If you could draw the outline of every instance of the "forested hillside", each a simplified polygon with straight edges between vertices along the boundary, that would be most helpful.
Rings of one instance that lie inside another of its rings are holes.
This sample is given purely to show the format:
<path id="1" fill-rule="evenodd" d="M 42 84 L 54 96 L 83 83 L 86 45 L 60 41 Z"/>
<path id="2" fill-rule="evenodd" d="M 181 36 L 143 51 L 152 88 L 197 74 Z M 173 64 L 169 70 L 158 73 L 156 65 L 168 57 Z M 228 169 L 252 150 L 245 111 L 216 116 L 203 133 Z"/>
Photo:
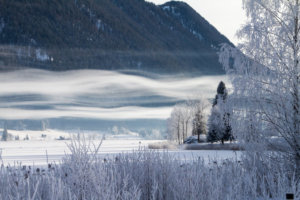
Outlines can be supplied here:
<path id="1" fill-rule="evenodd" d="M 13 69 L 23 67 L 30 67 L 54 70 L 83 69 L 89 68 L 96 69 L 123 70 L 121 69 L 138 70 L 163 73 L 181 73 L 218 74 L 223 73 L 222 67 L 218 62 L 217 51 L 221 43 L 231 43 L 202 17 L 186 3 L 180 2 L 171 2 L 158 6 L 143 0 L 81 0 L 65 1 L 61 0 L 51 1 L 33 0 L 29 1 L 17 0 L 0 0 L 0 69 Z"/>

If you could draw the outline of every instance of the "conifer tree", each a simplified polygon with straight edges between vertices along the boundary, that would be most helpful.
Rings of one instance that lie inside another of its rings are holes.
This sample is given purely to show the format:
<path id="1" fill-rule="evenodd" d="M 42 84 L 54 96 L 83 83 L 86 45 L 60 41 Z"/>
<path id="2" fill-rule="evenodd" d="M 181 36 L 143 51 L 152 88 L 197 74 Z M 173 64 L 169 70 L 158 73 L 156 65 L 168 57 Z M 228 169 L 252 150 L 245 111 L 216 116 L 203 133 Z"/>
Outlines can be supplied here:
<path id="1" fill-rule="evenodd" d="M 211 113 L 209 120 L 209 129 L 208 136 L 207 140 L 210 142 L 222 141 L 223 144 L 225 142 L 223 141 L 232 140 L 233 138 L 231 133 L 230 118 L 230 114 L 226 111 L 225 106 L 227 99 L 228 93 L 224 82 L 222 80 L 218 85 L 217 89 L 217 93 L 213 102 Z"/>
<path id="2" fill-rule="evenodd" d="M 3 131 L 1 140 L 3 141 L 7 141 L 8 139 L 8 135 L 7 126 L 5 126 Z"/>

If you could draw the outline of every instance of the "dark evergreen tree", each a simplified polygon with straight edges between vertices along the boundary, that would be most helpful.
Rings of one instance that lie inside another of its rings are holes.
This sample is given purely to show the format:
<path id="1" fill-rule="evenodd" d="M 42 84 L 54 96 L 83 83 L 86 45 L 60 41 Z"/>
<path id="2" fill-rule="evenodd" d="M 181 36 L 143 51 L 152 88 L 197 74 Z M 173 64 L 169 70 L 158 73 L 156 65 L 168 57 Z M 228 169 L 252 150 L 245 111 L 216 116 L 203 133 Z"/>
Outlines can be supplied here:
<path id="1" fill-rule="evenodd" d="M 200 135 L 202 134 L 206 134 L 205 119 L 203 113 L 199 112 L 198 111 L 195 115 L 193 122 L 193 129 L 192 133 L 193 135 L 197 135 L 198 137 L 198 142 L 200 142 Z"/>
<path id="2" fill-rule="evenodd" d="M 213 102 L 211 114 L 208 122 L 209 124 L 209 129 L 208 136 L 207 140 L 210 142 L 221 141 L 224 143 L 224 141 L 233 140 L 233 137 L 231 132 L 230 117 L 230 113 L 226 112 L 224 108 L 224 106 L 226 102 L 228 93 L 224 82 L 221 81 L 218 86 L 217 90 L 217 94 Z"/>
<path id="3" fill-rule="evenodd" d="M 207 141 L 212 143 L 218 141 L 217 136 L 217 131 L 216 133 L 215 129 L 211 129 L 213 130 L 209 131 L 207 138 Z"/>
<path id="4" fill-rule="evenodd" d="M 220 122 L 222 122 L 221 115 L 219 111 L 217 106 L 213 106 L 211 112 L 211 114 L 208 120 L 209 129 L 207 139 L 208 142 L 214 142 L 218 141 L 222 138 L 223 132 L 223 124 Z"/>
<path id="5" fill-rule="evenodd" d="M 228 140 L 230 141 L 234 140 L 234 138 L 232 134 L 232 129 L 230 123 L 230 113 L 226 112 L 226 114 L 225 112 L 223 117 L 224 123 L 224 129 L 225 127 L 224 133 L 223 140 L 228 141 Z"/>
<path id="6" fill-rule="evenodd" d="M 8 133 L 6 125 L 5 124 L 4 129 L 2 135 L 2 136 L 1 140 L 3 141 L 7 141 L 8 139 Z"/>
<path id="7" fill-rule="evenodd" d="M 217 105 L 218 104 L 218 100 L 219 98 L 223 100 L 224 102 L 227 98 L 227 94 L 228 95 L 226 87 L 224 82 L 222 81 L 221 81 L 218 86 L 217 91 L 217 95 L 216 95 L 214 100 L 213 103 L 213 107 Z"/>

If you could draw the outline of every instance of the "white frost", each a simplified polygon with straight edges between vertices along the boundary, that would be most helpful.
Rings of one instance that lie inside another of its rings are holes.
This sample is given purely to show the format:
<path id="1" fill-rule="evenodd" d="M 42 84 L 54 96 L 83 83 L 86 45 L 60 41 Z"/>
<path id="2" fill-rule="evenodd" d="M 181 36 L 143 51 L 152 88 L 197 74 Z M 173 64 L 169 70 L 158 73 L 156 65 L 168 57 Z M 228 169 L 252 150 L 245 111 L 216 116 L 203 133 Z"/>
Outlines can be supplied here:
<path id="1" fill-rule="evenodd" d="M 45 51 L 40 50 L 42 49 L 37 49 L 36 52 L 36 59 L 40 61 L 46 61 L 50 59 L 50 58 Z"/>
<path id="2" fill-rule="evenodd" d="M 163 10 L 167 10 L 170 11 L 170 6 L 165 6 L 164 5 Z"/>
<path id="3" fill-rule="evenodd" d="M 203 36 L 201 34 L 194 30 L 190 31 L 192 32 L 192 34 L 196 36 L 199 40 L 203 40 Z"/>
<path id="4" fill-rule="evenodd" d="M 103 22 L 102 24 L 102 20 L 100 19 L 98 19 L 96 23 L 97 30 L 101 30 L 104 31 L 104 27 L 105 29 Z"/>

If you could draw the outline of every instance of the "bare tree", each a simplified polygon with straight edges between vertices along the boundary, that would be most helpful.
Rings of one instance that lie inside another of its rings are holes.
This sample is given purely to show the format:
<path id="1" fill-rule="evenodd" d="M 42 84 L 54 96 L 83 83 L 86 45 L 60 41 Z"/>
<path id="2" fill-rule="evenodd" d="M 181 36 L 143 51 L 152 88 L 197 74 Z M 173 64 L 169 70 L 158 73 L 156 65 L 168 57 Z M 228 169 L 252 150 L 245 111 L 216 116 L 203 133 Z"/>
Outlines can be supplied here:
<path id="1" fill-rule="evenodd" d="M 174 107 L 170 117 L 168 120 L 168 128 L 169 138 L 175 139 L 175 137 L 179 144 L 183 143 L 184 139 L 191 135 L 191 130 L 192 132 L 191 125 L 193 117 L 193 108 L 189 101 L 186 102 L 177 104 Z"/>
<path id="2" fill-rule="evenodd" d="M 200 134 L 206 134 L 206 119 L 205 112 L 209 105 L 207 101 L 201 98 L 197 100 L 187 100 L 186 102 L 177 104 L 174 107 L 170 117 L 168 120 L 168 129 L 169 139 L 178 141 L 180 145 L 185 139 L 193 134 L 198 135 L 198 140 L 200 140 Z"/>
<path id="3" fill-rule="evenodd" d="M 198 139 L 198 142 L 200 142 L 200 135 L 202 134 L 206 134 L 207 127 L 206 125 L 207 123 L 206 112 L 209 106 L 209 103 L 205 100 L 202 98 L 199 99 L 199 100 L 192 102 L 193 118 L 193 129 L 192 133 L 193 135 L 197 135 Z"/>
<path id="4" fill-rule="evenodd" d="M 180 104 L 179 104 L 181 116 L 182 130 L 182 136 L 183 140 L 187 138 L 191 129 L 188 128 L 191 126 L 191 122 L 193 117 L 193 110 L 191 105 L 190 102 L 187 101 L 187 102 Z"/>
<path id="5" fill-rule="evenodd" d="M 180 109 L 179 107 L 175 105 L 171 114 L 170 118 L 168 120 L 168 130 L 167 130 L 169 137 L 170 140 L 176 140 L 180 145 L 182 140 L 181 129 L 181 114 Z"/>

